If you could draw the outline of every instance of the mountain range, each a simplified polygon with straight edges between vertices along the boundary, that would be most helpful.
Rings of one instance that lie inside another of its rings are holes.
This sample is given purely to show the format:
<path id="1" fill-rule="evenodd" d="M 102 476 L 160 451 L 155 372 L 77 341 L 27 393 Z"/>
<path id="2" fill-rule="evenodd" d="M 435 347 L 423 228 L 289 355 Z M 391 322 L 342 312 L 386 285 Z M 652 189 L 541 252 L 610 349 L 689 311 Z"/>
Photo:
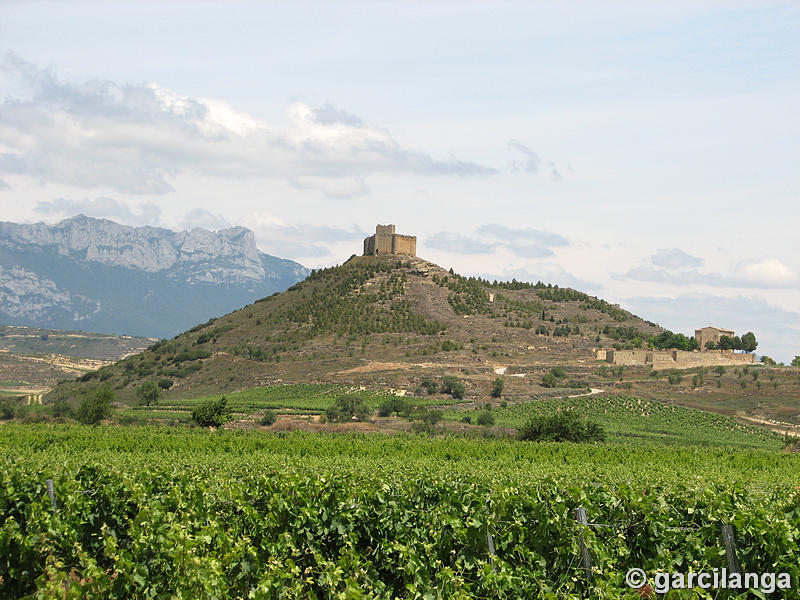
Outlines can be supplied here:
<path id="1" fill-rule="evenodd" d="M 178 232 L 163 228 L 125 226 L 106 219 L 97 219 L 80 215 L 52 225 L 0 222 L 0 322 L 5 324 L 96 331 L 165 338 L 171 337 L 197 323 L 229 312 L 255 300 L 285 289 L 306 277 L 310 271 L 298 263 L 265 254 L 258 250 L 253 232 L 243 227 L 234 227 L 218 231 L 199 229 Z"/>

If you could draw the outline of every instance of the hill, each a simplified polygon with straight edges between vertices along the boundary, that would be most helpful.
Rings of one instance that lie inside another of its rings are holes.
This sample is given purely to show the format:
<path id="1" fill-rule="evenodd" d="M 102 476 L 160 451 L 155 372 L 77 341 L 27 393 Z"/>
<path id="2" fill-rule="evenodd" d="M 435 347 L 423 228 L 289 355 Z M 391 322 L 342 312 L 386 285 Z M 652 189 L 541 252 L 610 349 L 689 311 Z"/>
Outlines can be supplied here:
<path id="1" fill-rule="evenodd" d="M 153 227 L 128 227 L 106 220 L 78 216 L 53 225 L 0 223 L 0 322 L 13 325 L 112 332 L 149 337 L 170 337 L 200 321 L 223 314 L 265 295 L 284 289 L 307 276 L 308 270 L 297 263 L 258 252 L 253 232 L 240 226 L 215 232 L 198 229 L 179 232 Z"/>
<path id="2" fill-rule="evenodd" d="M 136 385 L 148 379 L 171 379 L 170 396 L 181 397 L 232 391 L 274 383 L 303 383 L 324 382 L 416 390 L 426 376 L 456 373 L 467 380 L 467 395 L 486 396 L 498 372 L 506 374 L 507 392 L 539 390 L 539 379 L 523 375 L 546 371 L 555 364 L 575 364 L 577 379 L 593 365 L 592 347 L 620 338 L 649 337 L 662 329 L 612 304 L 574 290 L 541 284 L 491 282 L 458 275 L 417 257 L 383 256 L 353 257 L 340 266 L 312 272 L 304 281 L 220 318 L 207 321 L 168 341 L 163 340 L 144 352 L 83 376 L 83 381 L 58 389 L 61 394 L 105 382 L 113 386 L 122 400 L 132 399 Z"/>

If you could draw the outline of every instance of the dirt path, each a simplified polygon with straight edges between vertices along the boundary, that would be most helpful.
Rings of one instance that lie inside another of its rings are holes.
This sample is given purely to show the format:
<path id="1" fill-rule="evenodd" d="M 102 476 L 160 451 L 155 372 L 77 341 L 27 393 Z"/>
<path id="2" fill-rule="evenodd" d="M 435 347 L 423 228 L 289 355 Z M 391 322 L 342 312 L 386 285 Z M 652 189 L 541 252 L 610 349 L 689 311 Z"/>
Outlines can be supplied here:
<path id="1" fill-rule="evenodd" d="M 800 435 L 800 425 L 798 425 L 786 422 L 756 417 L 736 415 L 736 418 L 745 420 L 765 427 L 773 431 L 781 434 L 790 433 L 796 436 Z"/>
<path id="2" fill-rule="evenodd" d="M 580 393 L 582 394 L 569 395 L 568 398 L 575 398 L 589 396 L 605 392 L 602 389 L 590 388 L 590 392 Z"/>

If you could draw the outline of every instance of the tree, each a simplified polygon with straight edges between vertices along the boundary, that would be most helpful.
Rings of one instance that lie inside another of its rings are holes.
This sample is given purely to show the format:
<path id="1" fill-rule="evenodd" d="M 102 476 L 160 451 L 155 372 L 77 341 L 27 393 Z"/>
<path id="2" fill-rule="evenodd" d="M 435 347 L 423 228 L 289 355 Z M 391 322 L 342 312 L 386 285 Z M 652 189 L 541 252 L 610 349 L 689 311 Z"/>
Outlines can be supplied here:
<path id="1" fill-rule="evenodd" d="M 271 426 L 276 422 L 277 418 L 277 414 L 271 410 L 266 410 L 259 423 L 263 426 Z"/>
<path id="2" fill-rule="evenodd" d="M 449 394 L 455 399 L 461 399 L 464 397 L 465 389 L 465 385 L 454 376 L 446 376 L 442 377 L 441 392 Z"/>
<path id="3" fill-rule="evenodd" d="M 84 424 L 88 424 L 97 425 L 110 414 L 110 407 L 111 403 L 114 399 L 114 393 L 108 385 L 97 388 L 82 400 L 77 412 L 76 417 L 78 421 Z"/>
<path id="4" fill-rule="evenodd" d="M 741 345 L 743 350 L 748 353 L 753 352 L 757 348 L 758 344 L 756 337 L 753 332 L 748 332 L 742 336 L 741 340 L 742 344 Z"/>
<path id="5" fill-rule="evenodd" d="M 500 376 L 494 380 L 493 388 L 491 393 L 492 397 L 499 398 L 501 397 L 503 392 L 504 386 L 504 381 Z"/>
<path id="6" fill-rule="evenodd" d="M 158 401 L 162 393 L 162 389 L 158 383 L 154 381 L 148 381 L 141 384 L 136 390 L 136 394 L 141 404 L 149 407 Z"/>
<path id="7" fill-rule="evenodd" d="M 578 442 L 605 441 L 605 431 L 600 424 L 590 421 L 583 421 L 572 411 L 567 410 L 557 414 L 536 416 L 530 419 L 518 432 L 519 439 L 526 441 L 565 441 Z"/>
<path id="8" fill-rule="evenodd" d="M 203 403 L 192 411 L 191 415 L 193 420 L 203 427 L 219 427 L 229 420 L 231 412 L 227 405 L 227 399 L 223 396 L 218 400 L 209 400 Z"/>
<path id="9" fill-rule="evenodd" d="M 791 366 L 796 367 L 800 367 L 800 356 L 795 356 L 791 363 Z"/>
<path id="10" fill-rule="evenodd" d="M 330 407 L 326 411 L 326 416 L 329 421 L 338 421 L 342 422 L 347 421 L 357 420 L 362 422 L 368 420 L 371 413 L 370 409 L 366 405 L 361 397 L 352 393 L 351 395 L 340 395 L 337 399 L 335 405 Z"/>
<path id="11" fill-rule="evenodd" d="M 495 425 L 495 420 L 494 415 L 488 410 L 484 410 L 477 416 L 477 424 L 484 426 Z"/>

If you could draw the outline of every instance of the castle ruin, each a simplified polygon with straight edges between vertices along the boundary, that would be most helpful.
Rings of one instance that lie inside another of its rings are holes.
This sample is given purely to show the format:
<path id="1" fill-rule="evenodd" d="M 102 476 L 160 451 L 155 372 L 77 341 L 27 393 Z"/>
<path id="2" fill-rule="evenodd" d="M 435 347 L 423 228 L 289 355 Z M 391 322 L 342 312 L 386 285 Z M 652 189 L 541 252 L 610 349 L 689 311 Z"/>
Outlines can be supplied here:
<path id="1" fill-rule="evenodd" d="M 416 237 L 412 236 L 396 234 L 394 224 L 387 225 L 376 225 L 376 230 L 375 234 L 364 239 L 364 256 L 374 255 L 395 254 L 416 256 Z"/>

